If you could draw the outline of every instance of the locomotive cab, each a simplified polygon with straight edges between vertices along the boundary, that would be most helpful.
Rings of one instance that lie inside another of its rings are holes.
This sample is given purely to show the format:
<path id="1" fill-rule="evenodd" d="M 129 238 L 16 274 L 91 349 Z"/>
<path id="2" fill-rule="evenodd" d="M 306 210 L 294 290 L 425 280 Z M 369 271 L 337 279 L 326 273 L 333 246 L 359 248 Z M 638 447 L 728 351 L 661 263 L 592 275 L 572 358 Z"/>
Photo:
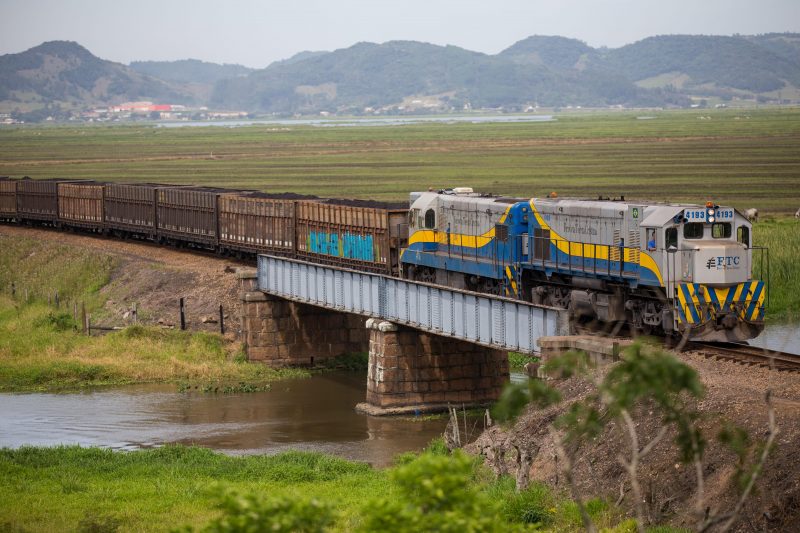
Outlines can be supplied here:
<path id="1" fill-rule="evenodd" d="M 712 341 L 741 341 L 757 336 L 763 329 L 766 295 L 765 283 L 753 277 L 753 248 L 751 244 L 752 225 L 742 214 L 730 207 L 719 207 L 710 202 L 704 207 L 689 207 L 681 209 L 660 228 L 647 229 L 662 237 L 664 245 L 661 261 L 666 275 L 664 280 L 666 293 L 673 301 L 675 329 L 693 340 Z M 758 265 L 762 274 L 765 250 L 758 248 Z"/>

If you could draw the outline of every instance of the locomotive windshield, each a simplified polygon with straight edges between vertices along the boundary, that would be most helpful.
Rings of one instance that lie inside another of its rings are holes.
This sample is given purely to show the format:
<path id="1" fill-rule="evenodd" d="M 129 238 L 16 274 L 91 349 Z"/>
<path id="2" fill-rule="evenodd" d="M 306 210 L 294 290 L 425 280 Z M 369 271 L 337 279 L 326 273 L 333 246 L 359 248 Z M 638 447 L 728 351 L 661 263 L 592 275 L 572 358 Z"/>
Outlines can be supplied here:
<path id="1" fill-rule="evenodd" d="M 713 223 L 712 226 L 712 237 L 716 239 L 727 239 L 731 237 L 732 232 L 731 223 Z"/>
<path id="2" fill-rule="evenodd" d="M 703 237 L 704 227 L 704 223 L 685 223 L 684 228 L 683 235 L 685 239 L 700 239 Z"/>

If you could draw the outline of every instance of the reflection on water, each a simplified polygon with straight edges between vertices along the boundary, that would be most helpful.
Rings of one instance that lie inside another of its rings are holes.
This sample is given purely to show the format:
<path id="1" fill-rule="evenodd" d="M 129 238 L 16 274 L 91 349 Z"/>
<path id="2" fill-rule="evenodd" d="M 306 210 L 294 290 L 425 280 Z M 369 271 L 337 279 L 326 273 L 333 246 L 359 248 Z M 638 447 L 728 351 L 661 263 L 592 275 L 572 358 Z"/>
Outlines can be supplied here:
<path id="1" fill-rule="evenodd" d="M 781 351 L 800 355 L 800 324 L 794 323 L 788 324 L 770 324 L 766 326 L 764 332 L 757 338 L 749 341 L 749 344 L 755 346 L 772 350 Z"/>
<path id="2" fill-rule="evenodd" d="M 366 376 L 355 373 L 330 373 L 306 379 L 276 382 L 268 392 L 240 394 L 210 394 L 199 392 L 178 393 L 174 385 L 144 385 L 90 392 L 66 394 L 3 394 L 0 400 L 0 447 L 16 447 L 24 445 L 51 446 L 61 444 L 108 447 L 126 450 L 156 446 L 168 443 L 194 444 L 233 454 L 275 453 L 291 449 L 323 452 L 380 466 L 388 465 L 396 454 L 411 450 L 420 450 L 443 431 L 446 421 L 370 417 L 355 413 L 354 406 L 365 398 Z"/>
<path id="3" fill-rule="evenodd" d="M 538 122 L 547 122 L 556 120 L 550 115 L 477 115 L 473 116 L 446 116 L 424 117 L 384 117 L 341 119 L 256 119 L 236 120 L 161 122 L 158 127 L 170 128 L 215 126 L 226 127 L 236 127 L 258 125 L 302 126 L 327 127 L 380 126 L 395 126 L 425 123 L 470 123 L 474 124 L 485 123 Z"/>

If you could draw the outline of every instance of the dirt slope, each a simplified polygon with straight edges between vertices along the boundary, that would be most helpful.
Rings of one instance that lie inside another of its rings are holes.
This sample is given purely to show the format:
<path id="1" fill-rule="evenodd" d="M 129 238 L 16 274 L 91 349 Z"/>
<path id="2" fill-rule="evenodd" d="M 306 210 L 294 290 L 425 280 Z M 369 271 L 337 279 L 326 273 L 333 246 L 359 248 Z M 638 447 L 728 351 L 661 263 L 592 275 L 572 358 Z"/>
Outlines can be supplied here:
<path id="1" fill-rule="evenodd" d="M 240 311 L 236 269 L 255 267 L 249 263 L 217 257 L 211 254 L 177 250 L 139 241 L 124 241 L 66 232 L 4 225 L 0 227 L 0 234 L 45 240 L 64 245 L 90 248 L 117 258 L 118 266 L 113 272 L 109 284 L 100 291 L 108 298 L 104 309 L 93 317 L 93 323 L 111 326 L 122 326 L 130 322 L 129 312 L 136 303 L 140 322 L 178 327 L 179 321 L 179 298 L 184 297 L 187 328 L 193 330 L 219 331 L 218 323 L 202 323 L 203 316 L 217 320 L 221 303 L 226 317 L 226 331 L 238 332 Z"/>
<path id="2" fill-rule="evenodd" d="M 703 429 L 708 441 L 705 464 L 706 502 L 713 512 L 732 509 L 737 499 L 734 477 L 735 456 L 714 440 L 724 420 L 729 420 L 747 429 L 752 440 L 764 441 L 768 422 L 763 393 L 769 388 L 773 391 L 778 426 L 777 447 L 768 460 L 754 496 L 749 499 L 734 531 L 800 531 L 800 375 L 744 366 L 729 362 L 709 360 L 698 354 L 690 353 L 679 356 L 697 370 L 707 390 L 698 407 L 704 415 Z M 515 456 L 511 443 L 521 444 L 530 449 L 540 448 L 531 467 L 531 477 L 566 490 L 564 478 L 556 464 L 554 447 L 548 429 L 549 424 L 565 410 L 566 404 L 589 393 L 589 385 L 578 377 L 552 383 L 562 391 L 565 402 L 544 410 L 529 409 L 509 431 L 496 427 L 490 428 L 468 449 L 478 454 L 494 441 L 507 450 L 507 463 Z M 648 514 L 652 521 L 693 528 L 695 522 L 692 516 L 696 494 L 694 468 L 680 464 L 672 438 L 665 438 L 645 459 L 640 472 L 641 485 L 647 502 Z M 585 497 L 600 496 L 614 502 L 625 492 L 621 505 L 632 511 L 631 496 L 625 474 L 617 459 L 620 454 L 629 457 L 628 437 L 612 424 L 597 441 L 581 449 L 577 466 L 577 479 Z M 642 446 L 657 434 L 659 428 L 658 418 L 639 411 L 636 418 Z M 515 467 L 509 464 L 512 474 Z"/>

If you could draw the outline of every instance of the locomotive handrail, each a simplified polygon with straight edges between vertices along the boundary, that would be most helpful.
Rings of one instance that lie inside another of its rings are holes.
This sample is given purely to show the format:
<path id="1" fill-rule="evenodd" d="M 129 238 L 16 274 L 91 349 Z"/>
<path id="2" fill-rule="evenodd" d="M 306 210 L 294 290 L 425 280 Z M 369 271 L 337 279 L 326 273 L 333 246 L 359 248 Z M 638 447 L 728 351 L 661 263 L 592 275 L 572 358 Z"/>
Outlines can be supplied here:
<path id="1" fill-rule="evenodd" d="M 640 249 L 636 247 L 592 243 L 545 236 L 538 237 L 534 235 L 529 235 L 528 260 L 530 264 L 540 266 L 542 270 L 553 266 L 558 270 L 565 270 L 571 273 L 576 272 L 598 274 L 604 274 L 609 277 L 639 277 L 638 268 L 634 270 L 625 270 L 626 264 L 638 267 L 640 263 Z M 552 258 L 551 245 L 555 246 L 555 258 Z"/>

